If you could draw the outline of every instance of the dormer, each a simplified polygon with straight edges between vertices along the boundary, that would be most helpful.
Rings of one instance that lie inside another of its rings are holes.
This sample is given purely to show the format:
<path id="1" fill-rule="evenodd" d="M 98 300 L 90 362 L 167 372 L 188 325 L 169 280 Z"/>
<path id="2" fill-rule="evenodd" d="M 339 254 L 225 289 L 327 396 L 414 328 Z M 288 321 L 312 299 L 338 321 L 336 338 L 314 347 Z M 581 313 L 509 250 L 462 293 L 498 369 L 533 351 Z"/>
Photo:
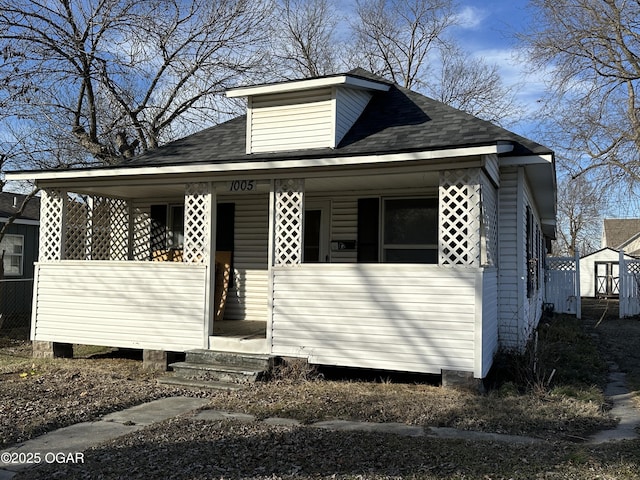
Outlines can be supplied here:
<path id="1" fill-rule="evenodd" d="M 247 97 L 247 128 L 246 153 L 273 152 L 318 148 L 335 148 L 365 109 L 374 92 L 390 90 L 388 84 L 348 74 L 344 74 L 318 78 L 236 88 L 226 91 L 229 98 Z"/>

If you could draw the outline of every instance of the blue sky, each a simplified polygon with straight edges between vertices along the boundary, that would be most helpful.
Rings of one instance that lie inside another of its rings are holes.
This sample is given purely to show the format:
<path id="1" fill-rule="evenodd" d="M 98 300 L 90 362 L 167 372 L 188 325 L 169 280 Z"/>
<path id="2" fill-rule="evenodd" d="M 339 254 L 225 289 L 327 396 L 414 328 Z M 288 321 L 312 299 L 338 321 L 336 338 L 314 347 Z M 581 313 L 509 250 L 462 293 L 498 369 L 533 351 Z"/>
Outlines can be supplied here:
<path id="1" fill-rule="evenodd" d="M 518 85 L 517 99 L 527 107 L 526 117 L 534 118 L 533 110 L 538 106 L 537 102 L 544 94 L 543 75 L 530 69 L 522 58 L 517 58 L 518 46 L 514 34 L 530 22 L 530 12 L 527 6 L 529 0 L 458 0 L 459 25 L 450 31 L 464 50 L 477 57 L 481 57 L 489 64 L 498 65 L 503 82 L 507 85 Z M 515 132 L 539 141 L 534 133 L 535 125 L 531 122 L 524 121 L 506 127 Z M 356 0 L 336 0 L 338 8 L 348 18 L 355 7 Z"/>
<path id="2" fill-rule="evenodd" d="M 527 7 L 527 0 L 479 0 L 461 4 L 462 26 L 456 28 L 455 35 L 465 50 L 476 56 L 484 58 L 488 63 L 499 65 L 501 76 L 506 85 L 518 84 L 519 90 L 518 99 L 529 107 L 530 113 L 536 108 L 537 101 L 541 99 L 544 93 L 544 75 L 540 72 L 533 71 L 523 58 L 518 56 L 519 51 L 515 33 L 526 27 L 530 21 L 530 12 Z M 518 133 L 532 137 L 533 125 L 525 122 L 513 129 Z"/>

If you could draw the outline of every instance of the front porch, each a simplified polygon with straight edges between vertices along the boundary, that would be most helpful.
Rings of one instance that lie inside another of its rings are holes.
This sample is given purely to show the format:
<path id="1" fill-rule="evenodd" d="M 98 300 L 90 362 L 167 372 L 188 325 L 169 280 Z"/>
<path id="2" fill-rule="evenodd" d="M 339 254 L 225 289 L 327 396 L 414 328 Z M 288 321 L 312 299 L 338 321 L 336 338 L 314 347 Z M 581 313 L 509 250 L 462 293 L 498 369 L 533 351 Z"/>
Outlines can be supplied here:
<path id="1" fill-rule="evenodd" d="M 481 164 L 497 162 L 492 158 L 469 161 L 469 168 L 450 171 L 419 163 L 403 168 L 386 168 L 318 174 L 305 178 L 221 177 L 205 182 L 142 183 L 136 179 L 117 184 L 98 181 L 74 187 L 43 188 L 40 261 L 37 265 L 32 340 L 91 344 L 150 350 L 181 351 L 199 349 L 302 357 L 314 363 L 435 373 L 445 369 L 473 372 L 478 378 L 486 375 L 497 346 L 496 284 L 497 205 L 496 187 Z M 363 222 L 362 199 L 375 199 L 375 232 Z M 216 275 L 216 252 L 231 252 L 226 278 Z M 388 234 L 406 224 L 411 229 L 406 236 Z"/>

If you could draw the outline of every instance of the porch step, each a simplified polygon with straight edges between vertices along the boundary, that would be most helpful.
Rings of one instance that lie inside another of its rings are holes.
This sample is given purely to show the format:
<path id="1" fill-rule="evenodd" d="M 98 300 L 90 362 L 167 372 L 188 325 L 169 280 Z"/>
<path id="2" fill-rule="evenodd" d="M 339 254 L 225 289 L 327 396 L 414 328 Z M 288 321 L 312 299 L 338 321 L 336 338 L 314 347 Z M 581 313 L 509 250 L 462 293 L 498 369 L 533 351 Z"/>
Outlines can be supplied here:
<path id="1" fill-rule="evenodd" d="M 265 371 L 269 371 L 273 365 L 273 359 L 268 355 L 219 351 L 203 349 L 187 350 L 185 361 L 189 363 L 212 365 L 219 365 L 243 367 L 249 369 L 253 369 Z"/>
<path id="2" fill-rule="evenodd" d="M 264 371 L 258 370 L 254 370 L 228 365 L 211 365 L 199 363 L 179 362 L 171 365 L 175 371 L 175 376 L 187 379 L 200 380 L 208 380 L 238 383 L 242 383 L 255 382 Z"/>
<path id="3" fill-rule="evenodd" d="M 207 380 L 196 380 L 173 376 L 167 375 L 162 377 L 157 380 L 159 384 L 192 388 L 214 390 L 238 390 L 246 386 L 243 384 L 227 382 L 222 382 Z"/>
<path id="4" fill-rule="evenodd" d="M 174 372 L 172 381 L 203 382 L 221 383 L 224 385 L 238 385 L 255 382 L 263 377 L 273 367 L 273 361 L 270 356 L 216 351 L 200 349 L 187 351 L 185 361 L 170 364 Z"/>

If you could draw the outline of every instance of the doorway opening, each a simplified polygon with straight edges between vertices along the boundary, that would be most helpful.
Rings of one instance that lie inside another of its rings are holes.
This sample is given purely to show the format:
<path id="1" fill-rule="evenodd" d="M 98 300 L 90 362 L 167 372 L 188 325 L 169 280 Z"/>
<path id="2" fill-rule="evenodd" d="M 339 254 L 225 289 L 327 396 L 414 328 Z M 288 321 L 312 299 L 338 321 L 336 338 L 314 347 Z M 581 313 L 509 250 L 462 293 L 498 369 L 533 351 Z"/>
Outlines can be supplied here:
<path id="1" fill-rule="evenodd" d="M 310 201 L 305 206 L 303 232 L 303 263 L 330 263 L 330 258 L 329 240 L 330 236 L 330 201 Z"/>
<path id="2" fill-rule="evenodd" d="M 595 262 L 595 268 L 596 296 L 601 297 L 619 297 L 619 262 Z"/>

